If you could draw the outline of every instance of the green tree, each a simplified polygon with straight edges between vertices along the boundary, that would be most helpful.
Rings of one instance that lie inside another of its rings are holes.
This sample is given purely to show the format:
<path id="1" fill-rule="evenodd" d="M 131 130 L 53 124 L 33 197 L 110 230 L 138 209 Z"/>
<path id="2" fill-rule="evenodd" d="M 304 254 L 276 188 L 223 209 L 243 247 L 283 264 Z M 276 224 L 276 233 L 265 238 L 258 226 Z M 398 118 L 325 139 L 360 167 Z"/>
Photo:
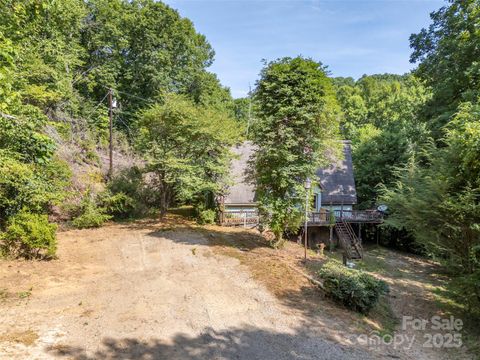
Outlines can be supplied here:
<path id="1" fill-rule="evenodd" d="M 13 107 L 19 104 L 19 93 L 14 91 L 14 87 L 15 71 L 16 71 L 15 64 L 16 49 L 13 44 L 9 39 L 5 39 L 0 32 L 0 112 L 11 111 Z M 3 117 L 5 118 L 5 113 Z"/>
<path id="2" fill-rule="evenodd" d="M 86 15 L 84 2 L 79 0 L 51 1 L 32 1 L 5 0 L 0 8 L 0 32 L 16 46 L 16 62 L 15 84 L 24 103 L 37 106 L 45 112 L 55 110 L 63 103 L 63 108 L 68 105 L 68 109 L 72 110 L 78 107 L 79 102 L 72 85 L 76 70 L 82 63 L 81 57 L 85 54 L 79 42 L 82 25 L 82 21 Z"/>
<path id="3" fill-rule="evenodd" d="M 413 50 L 411 57 L 411 63 L 418 63 L 418 69 L 414 72 L 433 89 L 433 97 L 424 111 L 424 117 L 428 122 L 433 131 L 436 138 L 442 137 L 442 128 L 456 111 L 458 104 L 465 101 L 476 101 L 479 95 L 480 83 L 480 49 L 478 45 L 480 41 L 480 34 L 478 30 L 480 23 L 480 3 L 476 0 L 451 0 L 449 5 L 444 6 L 430 15 L 432 22 L 428 29 L 423 29 L 417 34 L 410 35 L 410 44 Z"/>
<path id="4" fill-rule="evenodd" d="M 376 204 L 380 185 L 390 186 L 395 180 L 394 168 L 405 165 L 412 154 L 421 150 L 428 141 L 429 132 L 424 122 L 420 121 L 419 114 L 430 95 L 428 89 L 415 77 L 411 75 L 402 75 L 384 74 L 380 75 L 364 76 L 357 81 L 341 78 L 335 80 L 337 95 L 343 111 L 342 132 L 346 138 L 352 140 L 353 158 L 359 203 L 361 208 L 370 208 Z"/>
<path id="5" fill-rule="evenodd" d="M 170 205 L 175 202 L 183 203 L 188 201 L 198 206 L 214 195 L 221 194 L 225 186 L 231 157 L 230 148 L 236 141 L 238 133 L 237 123 L 225 113 L 220 112 L 214 108 L 196 106 L 189 100 L 179 95 L 170 94 L 166 97 L 163 104 L 158 104 L 143 113 L 140 120 L 140 135 L 138 143 L 138 149 L 143 152 L 148 162 L 146 170 L 154 174 L 154 180 L 160 196 L 159 208 L 163 217 Z"/>
<path id="6" fill-rule="evenodd" d="M 275 234 L 277 246 L 281 244 L 284 231 L 289 227 L 295 227 L 298 223 L 304 191 L 303 184 L 307 177 L 313 178 L 314 173 L 323 160 L 329 141 L 336 138 L 339 124 L 339 108 L 331 80 L 327 75 L 325 67 L 320 63 L 300 57 L 295 58 L 284 58 L 265 64 L 255 90 L 255 98 L 257 109 L 253 140 L 258 148 L 253 161 L 252 175 L 256 189 L 262 219 Z"/>
<path id="7" fill-rule="evenodd" d="M 423 166 L 413 157 L 406 167 L 397 171 L 398 181 L 395 187 L 384 189 L 383 200 L 389 204 L 392 211 L 386 222 L 399 229 L 404 228 L 412 232 L 417 242 L 423 245 L 427 251 L 441 259 L 446 260 L 460 272 L 471 274 L 480 269 L 480 159 L 478 155 L 480 151 L 480 106 L 469 103 L 465 103 L 460 106 L 458 111 L 445 131 L 444 142 L 446 146 L 439 149 L 434 147 L 427 154 L 429 166 Z"/>
<path id="8" fill-rule="evenodd" d="M 249 118 L 250 115 L 251 117 L 251 104 L 252 100 L 250 98 L 246 97 L 244 98 L 238 98 L 234 100 L 234 111 L 235 117 L 239 122 L 244 123 L 244 124 L 248 122 Z"/>
<path id="9" fill-rule="evenodd" d="M 135 117 L 130 114 L 143 109 L 169 92 L 185 94 L 198 104 L 228 108 L 232 109 L 232 100 L 228 89 L 222 87 L 215 75 L 205 70 L 213 61 L 214 51 L 204 36 L 196 32 L 191 21 L 180 16 L 176 10 L 161 2 L 150 0 L 133 1 L 119 0 L 91 0 L 87 2 L 89 15 L 85 20 L 85 25 L 82 31 L 82 44 L 87 51 L 84 69 L 87 74 L 79 81 L 78 86 L 82 93 L 98 102 L 105 96 L 107 86 L 119 91 L 115 94 L 123 110 L 126 122 L 131 123 Z"/>

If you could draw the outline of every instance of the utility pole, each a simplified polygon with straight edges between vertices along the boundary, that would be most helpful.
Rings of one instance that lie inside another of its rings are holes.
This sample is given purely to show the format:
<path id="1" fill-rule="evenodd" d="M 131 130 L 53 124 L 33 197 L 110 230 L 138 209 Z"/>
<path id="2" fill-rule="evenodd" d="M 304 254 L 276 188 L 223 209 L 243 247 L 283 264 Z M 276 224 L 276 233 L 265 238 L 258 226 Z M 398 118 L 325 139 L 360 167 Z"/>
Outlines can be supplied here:
<path id="1" fill-rule="evenodd" d="M 109 89 L 108 95 L 109 109 L 109 177 L 111 178 L 113 174 L 113 104 L 112 93 L 112 89 Z"/>
<path id="2" fill-rule="evenodd" d="M 304 259 L 305 265 L 307 261 L 307 257 L 308 237 L 308 221 L 309 197 L 309 193 L 311 186 L 311 182 L 310 178 L 307 177 L 307 178 L 304 185 L 306 192 L 305 209 L 305 213 L 304 234 Z"/>

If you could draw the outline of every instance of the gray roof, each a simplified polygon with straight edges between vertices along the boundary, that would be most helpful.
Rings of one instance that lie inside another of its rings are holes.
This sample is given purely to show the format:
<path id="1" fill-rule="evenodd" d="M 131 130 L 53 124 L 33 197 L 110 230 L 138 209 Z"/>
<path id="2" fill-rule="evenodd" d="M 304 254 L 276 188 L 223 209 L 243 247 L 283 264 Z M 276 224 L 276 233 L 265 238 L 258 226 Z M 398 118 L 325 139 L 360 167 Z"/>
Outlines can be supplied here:
<path id="1" fill-rule="evenodd" d="M 322 192 L 322 204 L 356 204 L 357 201 L 352 162 L 350 141 L 343 141 L 344 160 L 340 161 L 332 161 L 332 165 L 325 168 L 318 169 L 316 173 L 320 180 Z M 246 172 L 248 165 L 248 161 L 255 150 L 255 146 L 250 142 L 245 142 L 231 149 L 238 156 L 232 161 L 231 170 L 233 185 L 229 187 L 228 192 L 224 199 L 225 204 L 247 205 L 255 203 L 254 187 L 246 181 Z"/>
<path id="2" fill-rule="evenodd" d="M 232 151 L 236 156 L 232 162 L 231 167 L 231 176 L 233 181 L 233 185 L 229 187 L 228 194 L 224 200 L 224 204 L 233 204 L 242 205 L 254 203 L 254 187 L 247 182 L 245 171 L 247 170 L 248 162 L 255 149 L 254 145 L 250 142 L 247 141 L 233 148 Z"/>
<path id="3" fill-rule="evenodd" d="M 328 167 L 318 169 L 316 173 L 320 181 L 322 192 L 322 204 L 356 204 L 357 202 L 356 190 L 354 178 L 350 141 L 342 141 L 343 145 L 343 157 L 342 161 L 334 162 Z"/>

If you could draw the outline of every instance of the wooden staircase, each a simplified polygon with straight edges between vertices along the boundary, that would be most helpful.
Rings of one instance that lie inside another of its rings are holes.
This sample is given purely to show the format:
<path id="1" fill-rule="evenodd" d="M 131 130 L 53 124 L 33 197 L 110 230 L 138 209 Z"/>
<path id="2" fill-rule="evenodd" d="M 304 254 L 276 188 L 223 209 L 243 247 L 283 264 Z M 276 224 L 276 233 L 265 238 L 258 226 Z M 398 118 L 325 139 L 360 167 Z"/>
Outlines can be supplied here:
<path id="1" fill-rule="evenodd" d="M 363 255 L 363 250 L 360 242 L 358 238 L 354 232 L 352 227 L 350 223 L 343 221 L 337 221 L 335 224 L 335 229 L 341 245 L 344 250 L 344 261 L 351 260 L 362 259 Z"/>

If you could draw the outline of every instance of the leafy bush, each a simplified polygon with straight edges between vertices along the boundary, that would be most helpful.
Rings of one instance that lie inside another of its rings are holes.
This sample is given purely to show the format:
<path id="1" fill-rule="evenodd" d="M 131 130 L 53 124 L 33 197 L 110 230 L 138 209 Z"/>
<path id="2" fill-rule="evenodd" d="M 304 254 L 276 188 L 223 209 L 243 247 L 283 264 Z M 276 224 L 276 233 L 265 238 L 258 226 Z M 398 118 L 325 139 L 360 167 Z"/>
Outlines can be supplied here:
<path id="1" fill-rule="evenodd" d="M 135 201 L 129 196 L 122 192 L 113 195 L 110 191 L 106 191 L 100 195 L 100 202 L 102 206 L 105 210 L 107 214 L 111 215 L 116 218 L 127 218 L 133 215 L 135 211 Z"/>
<path id="2" fill-rule="evenodd" d="M 49 206 L 59 202 L 63 197 L 65 187 L 70 177 L 70 173 L 68 167 L 63 163 L 54 159 L 45 164 L 39 165 L 31 163 L 22 163 L 17 155 L 0 150 L 0 219 L 5 220 L 10 216 L 14 215 L 22 209 L 26 209 L 39 213 L 46 212 Z"/>
<path id="3" fill-rule="evenodd" d="M 0 147 L 9 150 L 18 154 L 23 158 L 24 162 L 31 163 L 43 164 L 49 161 L 53 156 L 56 146 L 54 141 L 49 137 L 41 132 L 45 122 L 46 118 L 42 115 L 38 109 L 27 108 L 30 113 L 25 116 L 21 116 L 11 119 L 0 117 Z"/>
<path id="4" fill-rule="evenodd" d="M 135 216 L 141 215 L 149 213 L 151 209 L 158 207 L 159 201 L 159 193 L 151 185 L 151 179 L 144 179 L 144 175 L 142 170 L 135 166 L 132 167 L 117 174 L 115 176 L 108 185 L 108 189 L 113 195 L 121 193 L 133 200 L 131 204 L 132 207 L 130 215 Z"/>
<path id="5" fill-rule="evenodd" d="M 23 210 L 8 220 L 5 232 L 1 235 L 2 247 L 5 253 L 19 257 L 31 258 L 46 257 L 51 257 L 55 255 L 56 249 L 56 233 L 57 225 L 49 223 L 47 215 L 34 214 L 27 211 Z"/>
<path id="6" fill-rule="evenodd" d="M 98 208 L 94 207 L 88 207 L 85 212 L 76 218 L 72 221 L 72 225 L 79 229 L 86 228 L 100 227 L 107 221 L 112 217 L 104 213 Z"/>
<path id="7" fill-rule="evenodd" d="M 383 281 L 379 280 L 372 276 L 362 271 L 351 269 L 334 262 L 329 262 L 320 269 L 318 273 L 323 280 L 325 289 L 329 296 L 351 309 L 366 314 L 374 307 L 379 300 L 380 296 L 388 292 L 388 285 Z"/>
<path id="8" fill-rule="evenodd" d="M 214 210 L 210 209 L 204 209 L 206 210 L 202 210 L 198 211 L 197 220 L 198 223 L 201 224 L 213 224 L 215 221 L 216 216 L 216 212 Z"/>
<path id="9" fill-rule="evenodd" d="M 105 222 L 112 218 L 112 216 L 105 213 L 105 209 L 98 207 L 91 195 L 88 191 L 81 203 L 79 207 L 79 212 L 78 216 L 73 219 L 72 225 L 77 228 L 87 228 L 98 227 L 102 226 Z"/>

